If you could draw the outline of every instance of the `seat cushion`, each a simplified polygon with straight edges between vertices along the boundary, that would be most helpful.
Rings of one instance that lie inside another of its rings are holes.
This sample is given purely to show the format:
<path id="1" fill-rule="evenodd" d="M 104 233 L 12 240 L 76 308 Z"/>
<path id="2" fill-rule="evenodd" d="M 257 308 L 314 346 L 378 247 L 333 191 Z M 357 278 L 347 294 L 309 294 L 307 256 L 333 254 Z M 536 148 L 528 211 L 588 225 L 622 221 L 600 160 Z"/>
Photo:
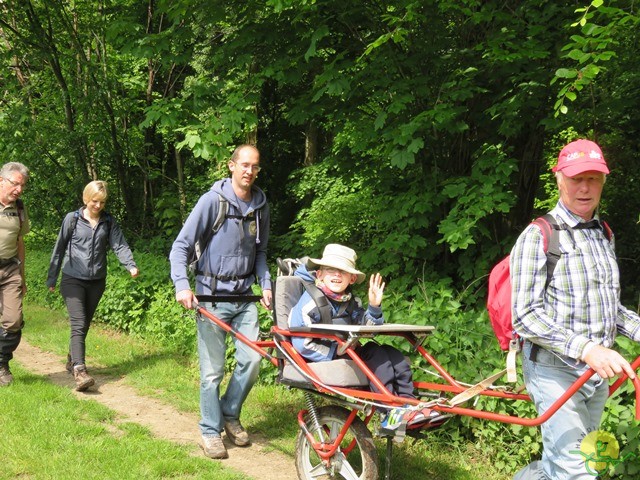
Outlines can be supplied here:
<path id="1" fill-rule="evenodd" d="M 313 371 L 321 382 L 331 386 L 350 387 L 369 387 L 369 381 L 365 374 L 361 371 L 353 360 L 347 359 L 339 359 L 335 360 L 322 362 L 311 362 L 306 365 Z M 307 379 L 300 374 L 289 362 L 286 362 L 283 369 L 282 376 L 283 380 L 295 383 L 310 383 Z"/>

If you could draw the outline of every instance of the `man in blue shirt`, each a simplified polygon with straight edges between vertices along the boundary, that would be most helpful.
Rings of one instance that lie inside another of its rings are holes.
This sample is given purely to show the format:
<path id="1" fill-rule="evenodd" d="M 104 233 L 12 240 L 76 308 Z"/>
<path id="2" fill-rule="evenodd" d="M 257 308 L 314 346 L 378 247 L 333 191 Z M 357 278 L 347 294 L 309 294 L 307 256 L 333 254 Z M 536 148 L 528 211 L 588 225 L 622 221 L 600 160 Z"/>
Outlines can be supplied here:
<path id="1" fill-rule="evenodd" d="M 176 300 L 190 310 L 198 302 L 191 288 L 187 272 L 187 262 L 199 241 L 209 237 L 196 266 L 196 294 L 201 295 L 222 295 L 227 296 L 251 294 L 252 285 L 258 281 L 262 289 L 262 303 L 265 308 L 271 309 L 272 292 L 266 257 L 270 216 L 265 194 L 254 183 L 260 169 L 260 154 L 253 145 L 240 145 L 234 152 L 228 164 L 232 177 L 214 183 L 210 191 L 202 196 L 188 217 L 173 245 L 170 255 L 171 275 L 176 291 Z M 201 384 L 200 389 L 201 430 L 204 453 L 211 458 L 227 458 L 228 454 L 221 438 L 222 429 L 236 446 L 246 446 L 250 444 L 249 436 L 240 423 L 239 419 L 242 406 L 258 376 L 261 356 L 242 342 L 234 338 L 236 366 L 224 394 L 220 397 L 220 386 L 225 369 L 226 332 L 204 317 L 200 315 L 197 322 Z M 202 303 L 201 305 L 241 334 L 254 341 L 258 339 L 259 331 L 257 304 L 239 300 L 235 302 Z M 210 236 L 224 200 L 228 206 L 224 223 Z"/>

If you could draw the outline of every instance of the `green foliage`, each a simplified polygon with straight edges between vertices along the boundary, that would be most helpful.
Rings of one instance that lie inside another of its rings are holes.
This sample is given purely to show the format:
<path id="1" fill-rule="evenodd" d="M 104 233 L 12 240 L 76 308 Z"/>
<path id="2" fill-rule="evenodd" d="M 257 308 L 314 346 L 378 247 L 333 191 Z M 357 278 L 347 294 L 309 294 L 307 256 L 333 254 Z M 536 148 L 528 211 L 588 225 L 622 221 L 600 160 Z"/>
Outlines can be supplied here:
<path id="1" fill-rule="evenodd" d="M 602 0 L 594 0 L 588 6 L 576 9 L 575 12 L 582 15 L 579 20 L 571 25 L 571 30 L 579 29 L 581 34 L 575 34 L 570 37 L 570 42 L 563 47 L 567 61 L 575 62 L 575 67 L 558 69 L 551 83 L 560 81 L 561 85 L 554 108 L 556 116 L 568 113 L 567 101 L 574 102 L 582 90 L 596 81 L 598 76 L 617 55 L 615 48 L 620 44 L 619 36 L 621 32 L 627 32 L 637 26 L 639 19 L 636 15 L 623 8 L 615 6 L 604 6 Z"/>
<path id="2" fill-rule="evenodd" d="M 510 178 L 517 168 L 516 162 L 512 159 L 508 159 L 500 147 L 485 146 L 474 163 L 470 175 L 464 177 L 452 178 L 446 182 L 443 191 L 443 195 L 455 202 L 453 207 L 447 216 L 440 222 L 439 228 L 442 238 L 439 243 L 445 242 L 453 253 L 458 249 L 466 249 L 471 244 L 476 243 L 476 238 L 484 236 L 480 227 L 480 234 L 475 233 L 479 223 L 489 215 L 496 213 L 507 214 L 514 205 L 515 198 L 512 192 L 505 189 L 506 184 L 500 182 L 501 179 Z"/>

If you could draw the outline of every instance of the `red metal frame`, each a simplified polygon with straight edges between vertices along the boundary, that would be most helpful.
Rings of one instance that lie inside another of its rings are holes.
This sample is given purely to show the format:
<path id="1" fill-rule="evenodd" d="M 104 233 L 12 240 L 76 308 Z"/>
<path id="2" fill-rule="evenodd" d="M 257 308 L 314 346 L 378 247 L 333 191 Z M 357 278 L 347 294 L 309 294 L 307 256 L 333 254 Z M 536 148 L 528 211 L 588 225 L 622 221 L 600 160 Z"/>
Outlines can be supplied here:
<path id="1" fill-rule="evenodd" d="M 338 450 L 350 426 L 358 414 L 358 411 L 354 409 L 350 413 L 347 419 L 341 429 L 338 435 L 331 443 L 317 442 L 313 435 L 308 429 L 305 419 L 305 415 L 309 412 L 306 410 L 301 410 L 298 414 L 298 422 L 306 437 L 309 443 L 317 454 L 318 454 L 323 462 L 328 462 L 335 454 Z M 354 438 L 346 448 L 341 449 L 346 455 L 355 447 L 356 442 Z"/>
<path id="2" fill-rule="evenodd" d="M 279 348 L 294 361 L 299 369 L 304 372 L 318 392 L 331 395 L 336 394 L 360 400 L 381 403 L 391 407 L 409 404 L 414 405 L 420 404 L 421 400 L 398 397 L 389 392 L 359 357 L 352 348 L 346 348 L 346 353 L 381 392 L 334 386 L 328 390 L 310 368 L 305 360 L 293 347 L 288 338 L 293 336 L 318 338 L 320 336 L 334 341 L 343 346 L 345 342 L 340 336 L 332 334 L 320 335 L 316 333 L 296 332 L 281 329 L 275 326 L 270 330 L 273 335 L 285 339 L 277 344 L 274 340 L 262 341 L 253 341 L 234 330 L 227 324 L 205 309 L 197 306 L 196 311 L 208 318 L 218 326 L 234 336 L 277 366 L 278 360 L 269 352 Z M 535 418 L 526 418 L 457 406 L 448 406 L 444 401 L 431 406 L 434 410 L 488 420 L 524 426 L 537 426 L 548 420 L 574 393 L 580 389 L 595 372 L 591 368 L 581 376 L 547 411 Z M 445 382 L 441 384 L 426 382 L 414 382 L 417 389 L 433 392 L 456 394 L 461 393 L 468 388 L 454 379 L 421 344 L 415 336 L 402 333 L 385 333 L 390 335 L 403 337 L 410 342 L 431 367 L 435 369 Z M 298 421 L 318 454 L 323 459 L 332 457 L 358 412 L 355 408 L 336 441 L 329 445 L 317 443 L 304 426 L 304 416 L 307 412 L 303 409 L 298 415 Z M 477 395 L 501 398 L 514 401 L 530 401 L 529 395 L 498 390 L 484 389 Z M 637 377 L 632 380 L 635 390 L 635 419 L 640 421 L 640 379 Z M 624 374 L 609 387 L 609 397 L 627 380 L 628 376 Z M 640 355 L 630 364 L 635 372 L 640 366 Z M 365 421 L 370 420 L 370 414 Z"/>

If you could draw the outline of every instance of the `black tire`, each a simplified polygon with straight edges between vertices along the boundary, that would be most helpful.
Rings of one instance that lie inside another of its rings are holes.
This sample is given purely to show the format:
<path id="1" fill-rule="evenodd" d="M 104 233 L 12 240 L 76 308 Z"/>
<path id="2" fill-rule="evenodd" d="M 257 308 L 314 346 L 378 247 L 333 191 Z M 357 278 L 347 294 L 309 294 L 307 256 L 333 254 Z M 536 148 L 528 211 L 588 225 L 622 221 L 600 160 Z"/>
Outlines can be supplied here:
<path id="1" fill-rule="evenodd" d="M 367 427 L 360 418 L 356 418 L 352 423 L 341 444 L 341 448 L 332 458 L 333 472 L 325 468 L 319 456 L 315 453 L 303 431 L 299 431 L 296 441 L 295 457 L 298 476 L 299 480 L 325 480 L 334 479 L 357 480 L 378 480 L 378 466 L 377 451 L 371 434 Z M 326 438 L 332 439 L 336 437 L 348 419 L 349 411 L 341 407 L 335 406 L 326 406 L 318 409 L 318 420 Z M 306 416 L 307 427 L 318 441 L 318 432 L 309 415 Z M 346 449 L 354 439 L 356 444 L 346 456 L 342 449 Z"/>

